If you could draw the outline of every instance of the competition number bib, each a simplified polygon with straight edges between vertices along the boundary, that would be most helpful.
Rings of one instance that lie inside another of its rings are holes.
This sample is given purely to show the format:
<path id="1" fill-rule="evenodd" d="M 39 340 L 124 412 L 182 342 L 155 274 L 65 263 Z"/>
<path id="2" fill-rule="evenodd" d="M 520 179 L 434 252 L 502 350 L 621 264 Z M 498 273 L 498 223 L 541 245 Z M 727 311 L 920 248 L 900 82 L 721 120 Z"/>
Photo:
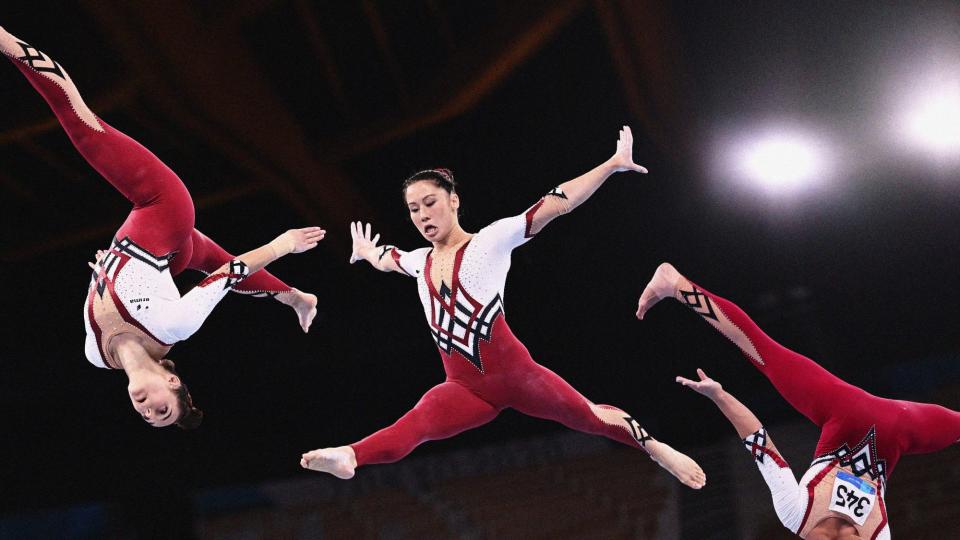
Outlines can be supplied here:
<path id="1" fill-rule="evenodd" d="M 831 502 L 829 510 L 838 512 L 848 516 L 858 525 L 863 525 L 873 508 L 876 498 L 876 488 L 868 482 L 841 469 L 836 475 L 831 493 Z"/>

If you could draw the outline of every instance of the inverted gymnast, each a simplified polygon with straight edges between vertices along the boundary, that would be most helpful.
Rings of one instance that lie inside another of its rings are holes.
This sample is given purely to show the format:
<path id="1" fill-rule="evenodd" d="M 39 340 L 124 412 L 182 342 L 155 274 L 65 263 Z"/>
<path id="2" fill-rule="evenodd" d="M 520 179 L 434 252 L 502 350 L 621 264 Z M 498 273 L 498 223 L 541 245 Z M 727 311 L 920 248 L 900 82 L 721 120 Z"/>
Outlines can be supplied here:
<path id="1" fill-rule="evenodd" d="M 699 381 L 678 377 L 678 382 L 712 399 L 734 426 L 754 459 L 771 492 L 775 511 L 786 528 L 807 540 L 864 539 L 890 539 L 890 531 L 884 499 L 890 475 L 902 455 L 930 453 L 946 448 L 960 440 L 960 413 L 938 405 L 880 398 L 841 380 L 813 361 L 780 345 L 768 336 L 736 305 L 707 291 L 683 277 L 671 264 L 664 263 L 657 270 L 640 298 L 636 315 L 641 320 L 648 310 L 661 299 L 674 298 L 693 310 L 735 344 L 793 407 L 822 429 L 811 466 L 798 483 L 787 463 L 778 452 L 769 435 L 755 415 L 702 371 L 698 369 Z"/>
<path id="2" fill-rule="evenodd" d="M 304 332 L 308 331 L 316 312 L 317 297 L 288 286 L 262 268 L 286 254 L 303 252 L 316 246 L 326 233 L 318 227 L 289 230 L 267 244 L 235 258 L 194 227 L 194 205 L 184 183 L 150 151 L 97 117 L 85 104 L 70 77 L 59 63 L 0 28 L 0 48 L 48 103 L 74 145 L 88 163 L 135 206 L 113 238 L 110 248 L 98 252 L 84 307 L 86 335 L 85 354 L 94 366 L 125 370 L 129 380 L 127 389 L 132 405 L 147 423 L 158 428 L 174 424 L 186 429 L 198 427 L 203 413 L 193 405 L 190 393 L 175 371 L 173 362 L 165 358 L 172 345 L 193 335 L 228 291 L 272 297 L 294 309 Z M 188 267 L 209 274 L 197 286 L 181 297 L 172 278 Z"/>
<path id="3" fill-rule="evenodd" d="M 554 420 L 576 430 L 604 436 L 643 450 L 684 484 L 697 489 L 704 485 L 705 474 L 693 460 L 651 437 L 632 416 L 613 406 L 593 404 L 555 373 L 533 361 L 525 346 L 514 336 L 504 318 L 503 296 L 513 249 L 525 243 L 556 217 L 573 210 L 588 198 L 613 174 L 620 171 L 647 172 L 633 161 L 631 130 L 624 126 L 613 157 L 584 175 L 559 185 L 522 214 L 497 221 L 474 234 L 463 231 L 458 220 L 459 198 L 452 173 L 444 169 L 424 170 L 405 180 L 402 193 L 413 223 L 432 247 L 405 252 L 389 245 L 377 246 L 378 236 L 371 238 L 370 224 L 352 223 L 353 247 L 351 262 L 365 260 L 378 270 L 399 273 L 415 278 L 430 332 L 439 349 L 447 380 L 429 390 L 411 410 L 391 425 L 351 445 L 310 451 L 302 455 L 301 466 L 351 479 L 357 466 L 398 461 L 424 441 L 447 438 L 493 420 L 502 409 L 512 408 L 531 416 Z"/>

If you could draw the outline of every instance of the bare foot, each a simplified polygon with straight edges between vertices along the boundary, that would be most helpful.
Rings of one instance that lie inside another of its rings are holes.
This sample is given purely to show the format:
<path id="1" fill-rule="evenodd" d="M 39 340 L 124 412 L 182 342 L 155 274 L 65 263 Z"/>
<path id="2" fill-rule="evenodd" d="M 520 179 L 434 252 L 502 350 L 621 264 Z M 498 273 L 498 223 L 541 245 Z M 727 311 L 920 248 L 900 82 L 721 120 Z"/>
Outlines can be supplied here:
<path id="1" fill-rule="evenodd" d="M 676 269 L 669 263 L 664 262 L 658 267 L 649 283 L 647 285 L 640 297 L 636 314 L 637 318 L 642 320 L 647 311 L 662 299 L 672 297 L 675 295 L 678 282 L 682 277 Z"/>
<path id="2" fill-rule="evenodd" d="M 294 309 L 297 314 L 300 325 L 304 332 L 308 332 L 316 313 L 317 297 L 312 294 L 306 293 L 294 288 L 290 292 L 282 293 L 277 296 L 278 300 Z"/>
<path id="3" fill-rule="evenodd" d="M 683 484 L 694 489 L 701 489 L 707 483 L 705 474 L 698 464 L 688 456 L 677 451 L 668 445 L 658 441 L 650 441 L 646 445 L 652 459 L 678 479 Z"/>
<path id="4" fill-rule="evenodd" d="M 351 479 L 354 475 L 357 464 L 355 454 L 352 448 L 348 446 L 319 449 L 304 453 L 300 462 L 302 467 L 311 470 L 328 473 L 341 479 Z"/>

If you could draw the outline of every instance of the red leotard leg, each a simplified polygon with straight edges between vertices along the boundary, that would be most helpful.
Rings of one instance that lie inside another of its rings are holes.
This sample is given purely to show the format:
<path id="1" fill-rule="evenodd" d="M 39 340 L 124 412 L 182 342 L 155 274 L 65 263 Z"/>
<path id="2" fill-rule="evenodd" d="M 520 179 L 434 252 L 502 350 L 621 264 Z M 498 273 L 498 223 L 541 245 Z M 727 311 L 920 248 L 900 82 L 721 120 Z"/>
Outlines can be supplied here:
<path id="1" fill-rule="evenodd" d="M 680 301 L 693 309 L 737 345 L 745 355 L 772 383 L 783 397 L 798 411 L 821 428 L 853 393 L 867 395 L 864 391 L 841 380 L 812 360 L 781 345 L 765 334 L 745 312 L 732 302 L 690 283 L 681 286 L 677 296 Z"/>
<path id="2" fill-rule="evenodd" d="M 459 384 L 451 382 L 444 382 L 430 389 L 411 410 L 389 427 L 382 429 L 358 442 L 351 445 L 356 455 L 357 465 L 395 462 L 406 456 L 417 446 L 425 441 L 443 439 L 484 424 L 494 419 L 500 410 Z"/>
<path id="3" fill-rule="evenodd" d="M 191 234 L 192 255 L 186 267 L 210 274 L 236 257 L 225 250 L 211 239 L 199 231 L 194 229 Z M 280 293 L 292 290 L 289 286 L 266 270 L 261 270 L 247 277 L 243 282 L 233 288 L 236 292 L 256 293 L 260 292 L 271 293 Z"/>
<path id="4" fill-rule="evenodd" d="M 516 377 L 510 377 L 511 389 L 507 405 L 527 415 L 552 420 L 578 431 L 603 436 L 634 447 L 642 447 L 646 440 L 647 434 L 631 416 L 618 408 L 608 405 L 598 405 L 591 402 L 577 391 L 566 381 L 548 368 L 529 360 L 523 362 Z"/>
<path id="5" fill-rule="evenodd" d="M 903 413 L 899 418 L 900 426 L 900 440 L 903 454 L 918 454 L 929 453 L 941 450 L 960 441 L 960 413 L 935 404 L 897 401 Z"/>
<path id="6" fill-rule="evenodd" d="M 4 49 L 14 64 L 48 103 L 73 144 L 89 164 L 135 205 L 117 234 L 119 238 L 126 236 L 155 255 L 162 256 L 174 251 L 189 249 L 188 240 L 194 224 L 194 207 L 189 192 L 180 179 L 151 152 L 132 139 L 96 118 L 100 131 L 83 121 L 74 107 L 89 111 L 63 68 L 42 53 L 18 41 L 17 47 L 27 47 L 21 57 L 17 51 Z M 173 259 L 171 269 L 175 275 L 185 267 L 189 257 L 189 253 Z M 54 66 L 41 72 L 32 68 L 35 64 L 39 66 Z"/>
<path id="7" fill-rule="evenodd" d="M 799 412 L 823 429 L 815 455 L 832 451 L 844 444 L 853 445 L 859 442 L 872 427 L 876 429 L 878 451 L 887 462 L 887 471 L 891 473 L 901 454 L 933 452 L 955 443 L 960 439 L 960 413 L 935 405 L 880 398 L 841 380 L 810 359 L 786 348 L 771 339 L 737 305 L 682 279 L 676 298 L 695 311 L 737 345 L 745 355 L 771 382 L 783 397 Z"/>

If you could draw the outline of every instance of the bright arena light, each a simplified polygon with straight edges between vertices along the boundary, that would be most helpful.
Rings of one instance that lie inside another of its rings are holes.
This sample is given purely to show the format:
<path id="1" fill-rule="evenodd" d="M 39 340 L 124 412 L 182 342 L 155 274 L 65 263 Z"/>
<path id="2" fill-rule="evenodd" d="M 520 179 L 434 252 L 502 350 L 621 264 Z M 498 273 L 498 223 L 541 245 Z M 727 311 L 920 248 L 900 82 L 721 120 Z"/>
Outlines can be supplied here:
<path id="1" fill-rule="evenodd" d="M 783 130 L 785 131 L 771 132 L 742 140 L 733 153 L 735 168 L 739 179 L 759 187 L 770 194 L 790 194 L 819 185 L 826 175 L 827 158 L 823 143 L 800 132 Z"/>
<path id="2" fill-rule="evenodd" d="M 960 156 L 960 79 L 948 84 L 933 85 L 913 99 L 905 114 L 904 122 L 907 136 L 914 145 L 941 156 Z"/>

